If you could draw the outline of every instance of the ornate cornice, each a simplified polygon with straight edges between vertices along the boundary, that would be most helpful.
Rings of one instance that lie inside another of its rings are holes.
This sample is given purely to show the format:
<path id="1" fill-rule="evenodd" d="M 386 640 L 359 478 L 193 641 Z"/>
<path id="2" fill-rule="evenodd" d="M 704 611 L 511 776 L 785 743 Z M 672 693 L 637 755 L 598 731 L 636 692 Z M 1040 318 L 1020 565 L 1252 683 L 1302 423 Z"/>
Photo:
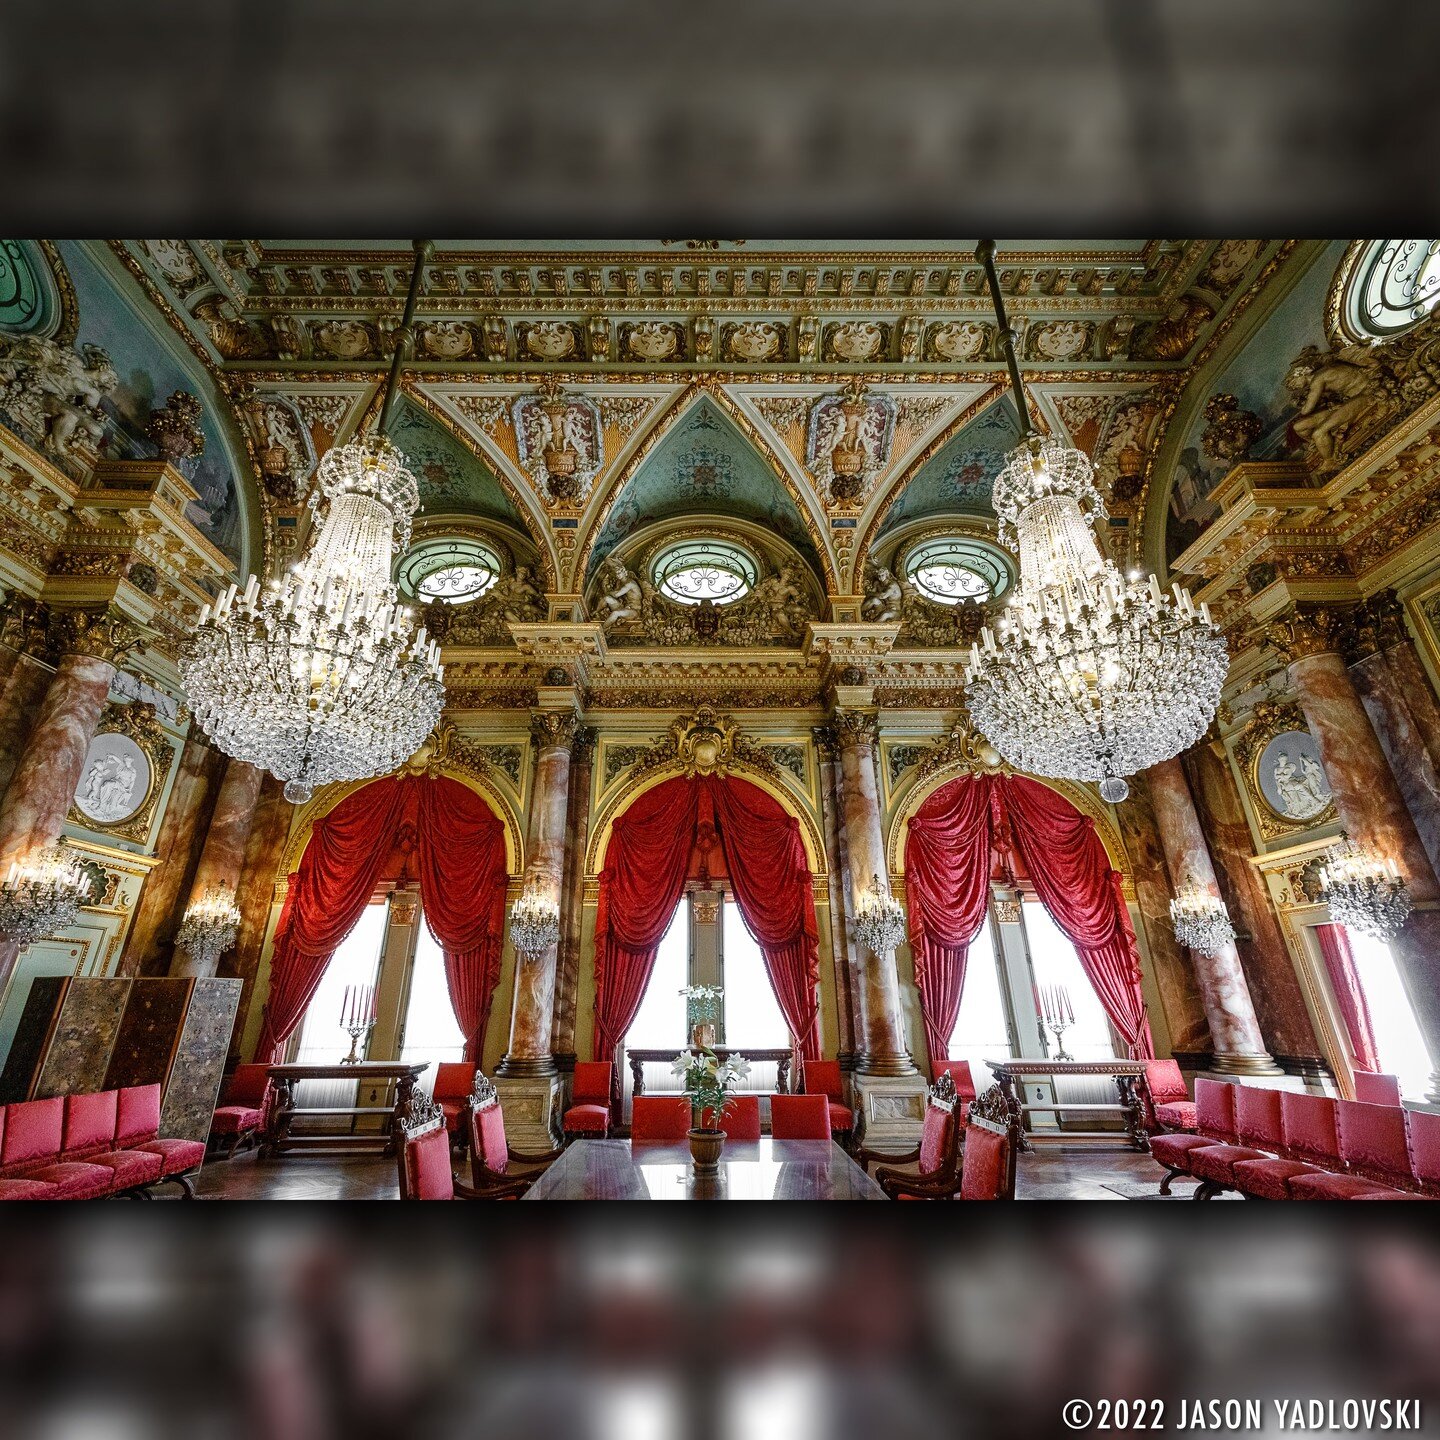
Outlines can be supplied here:
<path id="1" fill-rule="evenodd" d="M 1341 608 L 1327 605 L 1295 605 L 1285 614 L 1270 621 L 1264 628 L 1265 638 L 1288 664 L 1319 654 L 1344 652 L 1353 611 L 1350 607 Z"/>

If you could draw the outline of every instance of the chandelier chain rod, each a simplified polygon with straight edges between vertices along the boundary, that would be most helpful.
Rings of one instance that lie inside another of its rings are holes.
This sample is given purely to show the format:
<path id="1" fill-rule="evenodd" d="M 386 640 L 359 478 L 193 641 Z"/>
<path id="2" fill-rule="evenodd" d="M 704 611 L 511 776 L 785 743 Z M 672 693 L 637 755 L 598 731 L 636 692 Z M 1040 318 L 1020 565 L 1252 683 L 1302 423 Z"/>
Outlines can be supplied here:
<path id="1" fill-rule="evenodd" d="M 1015 332 L 1008 320 L 995 266 L 996 241 L 992 239 L 980 241 L 975 253 L 984 270 L 1004 347 L 1006 361 L 1018 415 L 1019 435 L 1022 443 L 1029 443 L 1038 434 L 1030 422 L 1028 400 L 1015 350 Z"/>
<path id="2" fill-rule="evenodd" d="M 413 242 L 415 261 L 406 302 L 396 340 L 376 429 L 377 434 L 383 436 L 387 433 L 398 399 L 398 388 L 403 366 L 413 350 L 415 316 L 426 267 L 434 253 L 434 240 L 418 240 Z"/>

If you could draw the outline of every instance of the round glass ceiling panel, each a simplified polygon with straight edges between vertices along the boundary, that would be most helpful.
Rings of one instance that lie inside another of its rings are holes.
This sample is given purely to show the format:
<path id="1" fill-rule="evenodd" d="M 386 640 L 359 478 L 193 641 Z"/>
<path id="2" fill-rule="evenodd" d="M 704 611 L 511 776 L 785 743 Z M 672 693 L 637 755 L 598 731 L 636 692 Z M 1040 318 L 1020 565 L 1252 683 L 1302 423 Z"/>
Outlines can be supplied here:
<path id="1" fill-rule="evenodd" d="M 757 563 L 749 552 L 732 541 L 704 539 L 677 542 L 660 549 L 653 562 L 652 578 L 658 589 L 670 599 L 682 604 L 695 605 L 707 600 L 716 605 L 725 605 L 739 600 L 751 590 L 759 573 Z"/>
<path id="2" fill-rule="evenodd" d="M 482 542 L 469 538 L 453 538 L 425 542 L 413 548 L 400 563 L 396 582 L 406 594 L 424 604 L 436 600 L 452 604 L 463 604 L 479 598 L 492 587 L 500 574 L 501 563 L 495 551 Z"/>
<path id="3" fill-rule="evenodd" d="M 969 537 L 940 537 L 922 542 L 907 553 L 904 566 L 906 577 L 924 596 L 937 603 L 952 605 L 967 601 L 982 602 L 997 597 L 1009 588 L 1012 578 L 1011 568 L 997 549 Z"/>
<path id="4" fill-rule="evenodd" d="M 1377 340 L 1392 338 L 1422 321 L 1440 301 L 1440 239 L 1387 239 L 1373 242 L 1354 270 L 1345 298 L 1346 318 L 1353 333 Z"/>

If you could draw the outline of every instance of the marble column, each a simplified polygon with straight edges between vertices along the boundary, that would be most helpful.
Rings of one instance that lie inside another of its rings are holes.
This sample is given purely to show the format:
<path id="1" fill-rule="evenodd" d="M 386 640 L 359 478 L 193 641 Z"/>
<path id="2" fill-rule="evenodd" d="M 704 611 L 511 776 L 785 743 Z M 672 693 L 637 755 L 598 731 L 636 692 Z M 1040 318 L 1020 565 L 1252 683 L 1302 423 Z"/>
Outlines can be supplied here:
<path id="1" fill-rule="evenodd" d="M 206 837 L 189 891 L 188 905 L 198 902 L 209 890 L 226 891 L 233 897 L 237 892 L 248 838 L 259 799 L 264 772 L 249 763 L 232 758 L 228 762 L 206 833 Z M 206 966 L 177 945 L 169 971 L 172 976 L 208 976 L 215 973 L 220 957 Z"/>
<path id="2" fill-rule="evenodd" d="M 38 601 L 12 594 L 0 608 L 0 797 L 7 789 L 38 714 L 40 703 L 54 675 L 54 657 L 48 609 Z"/>
<path id="3" fill-rule="evenodd" d="M 848 845 L 851 887 L 856 903 L 875 877 L 888 894 L 888 878 L 875 763 L 877 724 L 874 714 L 847 710 L 836 715 L 834 725 L 839 743 L 844 827 Z M 857 1036 L 862 1046 L 856 1062 L 859 1073 L 880 1076 L 907 1076 L 917 1073 L 905 1046 L 897 967 L 893 950 L 879 955 L 855 944 L 860 960 L 861 984 Z"/>
<path id="4" fill-rule="evenodd" d="M 53 616 L 52 630 L 61 657 L 0 808 L 0 874 L 7 872 L 10 863 L 59 839 L 120 657 L 141 640 L 141 631 L 117 613 L 75 611 Z M 5 988 L 22 948 L 16 941 L 0 941 L 0 994 Z"/>
<path id="5" fill-rule="evenodd" d="M 838 1024 L 838 1057 L 845 1068 L 852 1066 L 855 1058 L 856 1038 L 852 997 L 853 967 L 849 941 L 849 922 L 845 881 L 844 835 L 839 800 L 840 780 L 837 762 L 838 741 L 832 726 L 820 726 L 812 731 L 818 758 L 821 811 L 827 872 L 831 943 Z"/>
<path id="6" fill-rule="evenodd" d="M 537 712 L 532 721 L 532 737 L 536 752 L 524 890 L 561 905 L 572 746 L 579 723 L 573 710 Z M 515 986 L 508 1051 L 498 1071 L 502 1076 L 549 1075 L 555 1068 L 551 1046 L 557 967 L 557 944 L 536 955 L 516 953 Z"/>
<path id="7" fill-rule="evenodd" d="M 1350 618 L 1346 613 L 1319 606 L 1313 611 L 1295 613 L 1272 626 L 1271 636 L 1289 661 L 1289 677 L 1316 742 L 1342 825 L 1349 837 L 1381 858 L 1396 862 L 1417 907 L 1390 945 L 1433 1064 L 1429 1098 L 1440 1103 L 1440 884 L 1415 824 L 1340 652 Z"/>
<path id="8" fill-rule="evenodd" d="M 1391 592 L 1384 592 L 1359 607 L 1349 633 L 1346 653 L 1351 677 L 1433 867 L 1440 875 L 1440 710 L 1405 626 L 1402 608 Z"/>
<path id="9" fill-rule="evenodd" d="M 578 731 L 571 753 L 565 863 L 552 1048 L 557 1057 L 573 1064 L 575 1052 L 576 1018 L 584 909 L 585 871 L 597 731 L 591 726 Z"/>
<path id="10" fill-rule="evenodd" d="M 1224 1074 L 1249 1075 L 1276 1075 L 1282 1072 L 1267 1052 L 1235 942 L 1229 941 L 1212 954 L 1191 949 L 1193 967 L 1214 1046 L 1213 1071 Z M 1175 757 L 1153 766 L 1145 773 L 1166 863 L 1175 893 L 1194 889 L 1220 900 L 1221 891 L 1206 841 L 1181 762 Z"/>

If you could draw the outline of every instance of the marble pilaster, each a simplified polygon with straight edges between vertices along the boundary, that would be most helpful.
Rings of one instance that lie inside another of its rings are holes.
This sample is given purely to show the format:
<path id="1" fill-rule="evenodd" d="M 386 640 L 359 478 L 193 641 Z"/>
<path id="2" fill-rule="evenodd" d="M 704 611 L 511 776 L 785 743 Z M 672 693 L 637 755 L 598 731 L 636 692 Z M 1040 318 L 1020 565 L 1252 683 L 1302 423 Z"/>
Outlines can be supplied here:
<path id="1" fill-rule="evenodd" d="M 1232 940 L 1211 954 L 1191 949 L 1193 969 L 1214 1047 L 1213 1069 L 1224 1074 L 1279 1074 L 1279 1068 L 1267 1052 L 1236 945 Z M 1146 777 L 1166 864 L 1175 892 L 1194 890 L 1223 899 L 1207 843 L 1180 760 L 1172 758 L 1148 769 Z"/>
<path id="2" fill-rule="evenodd" d="M 850 915 L 847 908 L 844 832 L 840 808 L 840 780 L 837 759 L 837 740 L 832 727 L 816 727 L 814 734 L 818 760 L 821 812 L 828 879 L 830 930 L 837 1010 L 839 1055 L 842 1062 L 853 1062 L 856 1045 L 856 1032 L 853 997 L 854 968 L 849 939 Z"/>
<path id="3" fill-rule="evenodd" d="M 596 733 L 593 727 L 581 728 L 572 747 L 562 902 L 561 936 L 558 955 L 555 1012 L 552 1034 L 552 1049 L 557 1056 L 573 1056 L 575 1052 L 576 1019 L 584 908 L 584 872 L 589 829 Z"/>
<path id="4" fill-rule="evenodd" d="M 38 717 L 40 704 L 54 676 L 54 668 L 37 656 L 8 652 L 14 662 L 0 687 L 0 797 L 7 789 Z"/>
<path id="5" fill-rule="evenodd" d="M 574 711 L 539 711 L 532 721 L 532 736 L 537 751 L 531 802 L 531 819 L 524 889 L 560 906 L 562 899 L 572 744 L 579 723 Z M 558 942 L 537 955 L 517 953 L 509 1046 L 498 1072 L 501 1077 L 549 1075 L 555 1070 L 551 1048 L 557 969 Z"/>
<path id="6" fill-rule="evenodd" d="M 189 889 L 187 905 L 198 901 L 210 890 L 227 891 L 233 895 L 238 887 L 247 841 L 258 801 L 264 772 L 247 762 L 232 758 L 228 762 L 210 818 L 203 847 Z M 202 976 L 213 974 L 218 960 L 206 968 L 186 951 L 175 947 L 170 974 Z"/>
<path id="7" fill-rule="evenodd" d="M 1396 862 L 1417 908 L 1390 944 L 1432 1062 L 1431 1096 L 1440 1101 L 1440 883 L 1383 749 L 1339 651 L 1340 627 L 1331 621 L 1331 612 L 1321 612 L 1315 617 L 1298 617 L 1289 624 L 1289 677 L 1317 745 L 1341 821 L 1349 837 L 1381 857 Z"/>
<path id="8" fill-rule="evenodd" d="M 839 743 L 844 827 L 847 841 L 852 896 L 858 897 L 876 876 L 883 888 L 889 887 L 875 763 L 876 717 L 865 712 L 847 711 L 837 714 L 834 723 Z M 880 955 L 856 945 L 860 957 L 859 1024 L 857 1036 L 861 1043 L 857 1069 L 863 1075 L 908 1076 L 917 1072 L 905 1048 L 898 974 L 893 950 Z"/>
<path id="9" fill-rule="evenodd" d="M 70 612 L 53 618 L 52 630 L 62 658 L 40 704 L 35 722 L 0 806 L 0 874 L 8 869 L 10 862 L 55 842 L 62 834 L 65 818 L 83 770 L 83 763 L 104 706 L 119 657 L 139 641 L 140 633 L 130 622 L 109 613 Z M 21 948 L 16 942 L 0 940 L 0 993 L 4 990 Z"/>

